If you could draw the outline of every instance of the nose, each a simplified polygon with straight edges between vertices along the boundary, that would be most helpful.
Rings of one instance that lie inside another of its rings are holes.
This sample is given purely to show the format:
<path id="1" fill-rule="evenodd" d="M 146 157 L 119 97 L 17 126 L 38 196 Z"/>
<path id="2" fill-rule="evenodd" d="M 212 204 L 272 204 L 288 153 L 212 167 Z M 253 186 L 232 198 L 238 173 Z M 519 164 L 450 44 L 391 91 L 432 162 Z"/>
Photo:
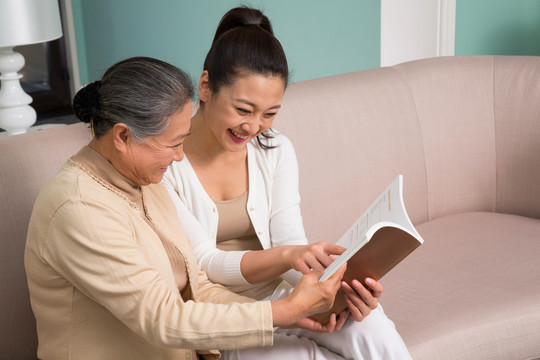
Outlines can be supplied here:
<path id="1" fill-rule="evenodd" d="M 173 159 L 175 161 L 181 161 L 184 157 L 183 146 L 180 146 L 175 149 Z"/>
<path id="2" fill-rule="evenodd" d="M 259 130 L 261 121 L 258 117 L 253 117 L 248 120 L 241 125 L 242 130 L 243 130 L 250 135 L 256 134 Z"/>

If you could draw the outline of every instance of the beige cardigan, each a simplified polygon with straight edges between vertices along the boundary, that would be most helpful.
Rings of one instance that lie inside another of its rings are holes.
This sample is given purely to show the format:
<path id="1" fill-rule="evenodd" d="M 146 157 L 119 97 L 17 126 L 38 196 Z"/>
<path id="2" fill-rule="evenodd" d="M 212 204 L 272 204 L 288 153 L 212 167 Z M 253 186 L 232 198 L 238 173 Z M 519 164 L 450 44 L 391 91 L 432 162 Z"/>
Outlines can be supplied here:
<path id="1" fill-rule="evenodd" d="M 162 184 L 138 187 L 118 173 L 111 164 L 89 147 L 85 147 L 62 167 L 59 173 L 43 190 L 36 201 L 30 222 L 25 255 L 25 263 L 33 311 L 36 317 L 39 343 L 38 356 L 43 359 L 71 359 L 75 360 L 98 359 L 193 359 L 194 353 L 190 349 L 227 349 L 272 345 L 273 335 L 271 308 L 269 302 L 238 303 L 248 300 L 210 282 L 198 266 L 190 245 L 177 219 L 175 208 Z M 179 293 L 169 259 L 161 241 L 170 240 L 181 254 L 186 264 L 185 268 L 192 300 L 184 301 Z"/>

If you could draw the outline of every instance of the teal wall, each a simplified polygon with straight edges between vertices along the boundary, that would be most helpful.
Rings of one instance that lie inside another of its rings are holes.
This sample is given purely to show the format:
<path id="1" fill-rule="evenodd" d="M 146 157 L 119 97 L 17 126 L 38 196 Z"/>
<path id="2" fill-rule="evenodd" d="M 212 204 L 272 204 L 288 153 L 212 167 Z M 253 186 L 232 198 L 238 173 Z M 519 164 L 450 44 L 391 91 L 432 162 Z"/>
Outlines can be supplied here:
<path id="1" fill-rule="evenodd" d="M 202 69 L 202 65 L 220 18 L 228 9 L 241 5 L 248 5 L 262 9 L 272 22 L 275 34 L 282 44 L 288 57 L 292 82 L 369 68 L 379 67 L 380 61 L 380 0 L 342 0 L 338 1 L 316 0 L 255 0 L 249 1 L 223 0 L 72 0 L 82 84 L 97 80 L 109 66 L 124 58 L 132 56 L 152 56 L 172 63 L 182 68 L 197 81 Z"/>
<path id="2" fill-rule="evenodd" d="M 540 55 L 540 0 L 457 0 L 456 9 L 456 24 L 455 55 Z"/>
<path id="3" fill-rule="evenodd" d="M 248 5 L 262 9 L 269 17 L 289 59 L 293 82 L 352 71 L 378 67 L 380 63 L 380 16 L 381 0 L 253 0 L 249 1 L 231 0 L 72 0 L 82 84 L 97 80 L 109 66 L 124 58 L 139 55 L 156 57 L 174 64 L 188 72 L 196 82 L 202 69 L 202 64 L 221 16 L 230 8 L 241 5 Z M 540 0 L 457 0 L 455 51 L 456 55 L 540 55 Z"/>

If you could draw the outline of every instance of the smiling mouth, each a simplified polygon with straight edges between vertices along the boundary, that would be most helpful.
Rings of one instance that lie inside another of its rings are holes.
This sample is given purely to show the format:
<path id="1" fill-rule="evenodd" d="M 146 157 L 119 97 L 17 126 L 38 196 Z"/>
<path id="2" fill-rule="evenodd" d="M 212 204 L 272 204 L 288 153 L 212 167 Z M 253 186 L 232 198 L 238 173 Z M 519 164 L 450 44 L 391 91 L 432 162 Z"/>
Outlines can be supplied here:
<path id="1" fill-rule="evenodd" d="M 231 129 L 228 130 L 233 134 L 231 135 L 233 135 L 240 140 L 244 140 L 248 138 L 250 136 L 248 135 L 243 135 Z"/>

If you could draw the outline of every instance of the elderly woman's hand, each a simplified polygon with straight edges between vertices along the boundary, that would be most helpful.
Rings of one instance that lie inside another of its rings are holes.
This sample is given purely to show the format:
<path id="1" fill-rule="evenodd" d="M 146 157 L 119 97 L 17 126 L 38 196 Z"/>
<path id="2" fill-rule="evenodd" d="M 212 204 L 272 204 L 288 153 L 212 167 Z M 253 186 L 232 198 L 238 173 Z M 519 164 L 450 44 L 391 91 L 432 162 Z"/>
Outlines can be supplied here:
<path id="1" fill-rule="evenodd" d="M 349 317 L 349 312 L 347 309 L 343 311 L 338 316 L 334 313 L 332 313 L 327 323 L 323 325 L 323 324 L 312 318 L 305 318 L 298 321 L 292 324 L 289 328 L 301 328 L 316 332 L 329 333 L 341 330 L 346 321 Z"/>
<path id="2" fill-rule="evenodd" d="M 289 326 L 299 320 L 314 314 L 330 310 L 334 302 L 336 293 L 341 286 L 341 281 L 347 266 L 343 265 L 340 269 L 333 274 L 328 280 L 320 282 L 319 279 L 323 273 L 316 271 L 312 272 L 303 276 L 290 295 L 283 299 L 272 302 L 272 310 L 274 326 L 284 327 Z"/>
<path id="3" fill-rule="evenodd" d="M 364 287 L 360 281 L 354 280 L 349 284 L 343 281 L 342 282 L 342 287 L 347 305 L 350 313 L 350 317 L 356 321 L 361 321 L 370 314 L 371 310 L 375 309 L 378 305 L 378 300 L 381 296 L 383 291 L 383 285 L 371 278 L 366 278 L 365 283 L 369 288 Z"/>

